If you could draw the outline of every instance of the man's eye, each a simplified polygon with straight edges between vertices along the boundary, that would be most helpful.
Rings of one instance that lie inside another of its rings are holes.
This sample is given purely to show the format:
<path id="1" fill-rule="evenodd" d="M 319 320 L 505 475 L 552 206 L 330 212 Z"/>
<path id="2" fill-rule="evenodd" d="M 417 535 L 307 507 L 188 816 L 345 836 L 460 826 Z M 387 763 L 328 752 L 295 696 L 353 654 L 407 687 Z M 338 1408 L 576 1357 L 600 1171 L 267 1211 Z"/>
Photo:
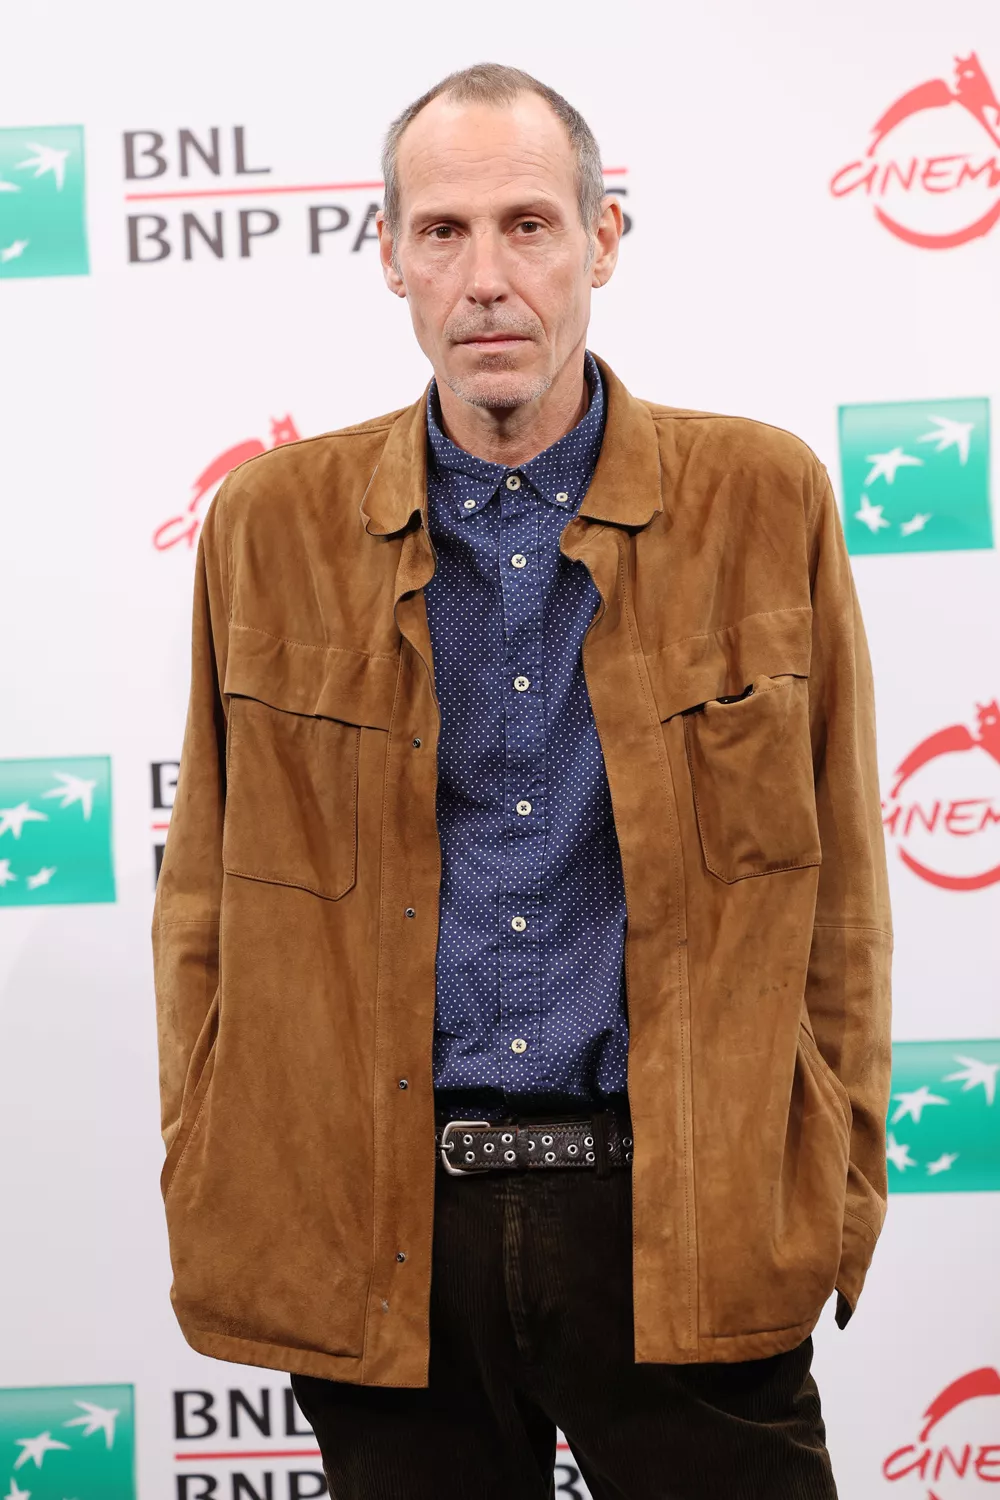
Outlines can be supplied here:
<path id="1" fill-rule="evenodd" d="M 529 221 L 521 221 L 519 228 L 528 234 L 532 234 L 541 228 L 540 224 L 536 221 L 527 220 Z"/>
<path id="2" fill-rule="evenodd" d="M 440 239 L 446 239 L 451 237 L 452 231 L 451 226 L 445 225 L 434 226 L 434 228 L 431 232 L 433 237 Z"/>

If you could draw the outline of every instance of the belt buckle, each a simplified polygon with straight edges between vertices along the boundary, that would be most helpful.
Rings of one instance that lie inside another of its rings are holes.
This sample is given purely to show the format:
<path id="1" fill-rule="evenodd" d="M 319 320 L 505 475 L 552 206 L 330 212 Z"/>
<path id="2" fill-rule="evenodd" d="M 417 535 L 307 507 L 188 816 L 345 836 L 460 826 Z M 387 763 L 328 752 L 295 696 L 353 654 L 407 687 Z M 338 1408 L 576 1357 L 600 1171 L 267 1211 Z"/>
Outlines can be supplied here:
<path id="1" fill-rule="evenodd" d="M 458 1168 L 452 1165 L 448 1158 L 448 1144 L 453 1128 L 464 1128 L 472 1126 L 491 1126 L 494 1122 L 483 1120 L 449 1120 L 443 1129 L 439 1148 L 443 1166 L 450 1175 L 472 1175 L 489 1170 L 489 1166 L 468 1168 Z"/>

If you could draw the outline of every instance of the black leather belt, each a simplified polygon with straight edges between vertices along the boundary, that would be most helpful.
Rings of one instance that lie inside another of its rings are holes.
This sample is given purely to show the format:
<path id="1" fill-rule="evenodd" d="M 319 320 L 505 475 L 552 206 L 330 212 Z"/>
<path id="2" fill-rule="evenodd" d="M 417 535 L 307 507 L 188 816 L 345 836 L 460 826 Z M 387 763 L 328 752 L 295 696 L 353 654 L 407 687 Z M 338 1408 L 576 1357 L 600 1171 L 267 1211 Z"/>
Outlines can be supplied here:
<path id="1" fill-rule="evenodd" d="M 440 1161 L 449 1174 L 461 1176 L 485 1171 L 551 1168 L 590 1168 L 603 1177 L 611 1167 L 631 1167 L 633 1150 L 630 1120 L 611 1111 L 602 1111 L 592 1115 L 536 1121 L 496 1122 L 456 1118 L 436 1125 L 435 1138 Z"/>

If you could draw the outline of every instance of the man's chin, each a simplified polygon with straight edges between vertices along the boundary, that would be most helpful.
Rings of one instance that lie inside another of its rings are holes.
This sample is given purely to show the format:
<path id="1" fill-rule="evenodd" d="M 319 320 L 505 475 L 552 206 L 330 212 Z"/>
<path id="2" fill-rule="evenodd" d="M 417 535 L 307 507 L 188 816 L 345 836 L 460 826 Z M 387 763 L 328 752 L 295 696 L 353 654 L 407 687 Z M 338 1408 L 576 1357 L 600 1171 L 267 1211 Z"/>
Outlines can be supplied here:
<path id="1" fill-rule="evenodd" d="M 501 410 L 515 408 L 535 400 L 551 386 L 551 376 L 496 367 L 488 371 L 481 370 L 466 375 L 458 374 L 445 377 L 446 383 L 455 395 L 472 406 Z"/>

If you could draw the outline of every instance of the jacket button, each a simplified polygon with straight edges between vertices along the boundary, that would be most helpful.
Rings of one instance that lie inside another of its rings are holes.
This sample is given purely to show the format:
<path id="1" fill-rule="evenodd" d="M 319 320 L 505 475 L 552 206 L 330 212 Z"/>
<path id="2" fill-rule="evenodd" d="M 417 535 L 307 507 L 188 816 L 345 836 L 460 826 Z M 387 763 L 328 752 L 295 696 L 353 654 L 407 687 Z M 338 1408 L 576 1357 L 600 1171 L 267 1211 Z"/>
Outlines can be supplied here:
<path id="1" fill-rule="evenodd" d="M 413 737 L 412 744 L 414 748 L 420 748 L 422 743 L 420 737 Z"/>
<path id="2" fill-rule="evenodd" d="M 398 1086 L 401 1090 L 405 1090 L 408 1086 L 408 1079 L 400 1079 L 398 1082 Z"/>
<path id="3" fill-rule="evenodd" d="M 397 1252 L 396 1256 L 397 1262 L 403 1262 L 406 1258 L 406 1254 L 403 1252 Z"/>
<path id="4" fill-rule="evenodd" d="M 405 911 L 405 916 L 408 918 L 414 918 L 416 914 L 414 908 L 408 907 Z"/>

